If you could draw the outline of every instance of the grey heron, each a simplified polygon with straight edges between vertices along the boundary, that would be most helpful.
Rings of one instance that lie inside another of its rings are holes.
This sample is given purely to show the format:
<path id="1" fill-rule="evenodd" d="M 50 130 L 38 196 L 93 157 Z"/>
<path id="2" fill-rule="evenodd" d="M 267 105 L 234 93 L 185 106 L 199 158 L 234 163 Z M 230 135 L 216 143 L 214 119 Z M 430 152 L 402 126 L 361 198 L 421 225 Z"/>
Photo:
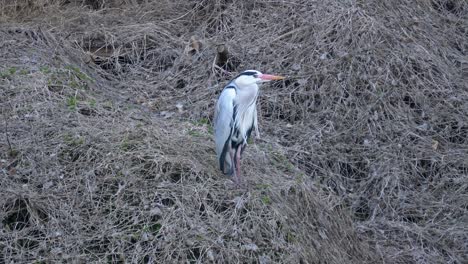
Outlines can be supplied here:
<path id="1" fill-rule="evenodd" d="M 230 176 L 234 175 L 234 179 L 237 185 L 241 180 L 240 159 L 252 131 L 254 129 L 257 136 L 259 135 L 258 130 L 257 107 L 256 103 L 259 91 L 259 84 L 266 82 L 284 79 L 284 77 L 275 75 L 265 74 L 255 70 L 246 70 L 238 75 L 225 86 L 220 95 L 215 110 L 215 119 L 214 123 L 216 152 L 220 170 L 225 174 Z"/>

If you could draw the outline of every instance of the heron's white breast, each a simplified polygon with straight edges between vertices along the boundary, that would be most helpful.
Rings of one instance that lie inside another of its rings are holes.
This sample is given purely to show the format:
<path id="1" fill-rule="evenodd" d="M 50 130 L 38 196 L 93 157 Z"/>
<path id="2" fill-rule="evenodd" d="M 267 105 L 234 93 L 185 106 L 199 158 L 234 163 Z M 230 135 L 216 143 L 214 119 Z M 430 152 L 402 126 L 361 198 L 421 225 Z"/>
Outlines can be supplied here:
<path id="1" fill-rule="evenodd" d="M 258 92 L 258 86 L 254 85 L 245 89 L 240 89 L 237 91 L 236 100 L 237 108 L 236 125 L 242 137 L 246 142 L 247 138 L 247 132 L 252 126 L 254 122 L 256 105 L 256 101 Z"/>
<path id="2" fill-rule="evenodd" d="M 243 139 L 244 137 L 244 140 L 247 140 L 247 134 L 248 130 L 252 127 L 254 121 L 254 117 L 256 104 L 253 104 L 249 107 L 248 107 L 246 111 L 241 115 L 240 120 L 239 129 L 242 136 Z"/>

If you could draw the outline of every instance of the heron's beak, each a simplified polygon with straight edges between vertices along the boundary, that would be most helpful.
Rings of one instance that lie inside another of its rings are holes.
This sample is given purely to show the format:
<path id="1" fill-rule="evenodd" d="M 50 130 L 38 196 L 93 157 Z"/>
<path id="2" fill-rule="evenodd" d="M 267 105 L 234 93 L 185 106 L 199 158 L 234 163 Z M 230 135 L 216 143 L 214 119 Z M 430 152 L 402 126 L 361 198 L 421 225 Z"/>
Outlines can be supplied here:
<path id="1" fill-rule="evenodd" d="M 282 76 L 271 75 L 267 74 L 263 74 L 259 76 L 260 79 L 266 81 L 277 80 L 281 80 L 286 78 Z"/>

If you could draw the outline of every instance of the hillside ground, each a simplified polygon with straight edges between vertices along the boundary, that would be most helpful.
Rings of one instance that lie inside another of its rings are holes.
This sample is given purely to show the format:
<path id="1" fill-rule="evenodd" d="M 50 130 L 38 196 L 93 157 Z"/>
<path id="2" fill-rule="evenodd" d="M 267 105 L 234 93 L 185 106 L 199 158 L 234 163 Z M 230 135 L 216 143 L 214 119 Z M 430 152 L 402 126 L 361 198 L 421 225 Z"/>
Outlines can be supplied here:
<path id="1" fill-rule="evenodd" d="M 110 263 L 464 263 L 468 262 L 468 2 L 447 0 L 343 1 L 241 1 L 219 0 L 188 1 L 172 0 L 60 0 L 16 1 L 0 0 L 0 255 L 1 263 L 105 262 Z M 212 124 L 214 104 L 225 83 L 245 68 L 287 76 L 287 80 L 262 86 L 259 102 L 260 138 L 251 140 L 242 161 L 247 187 L 234 189 L 231 180 L 216 168 Z"/>

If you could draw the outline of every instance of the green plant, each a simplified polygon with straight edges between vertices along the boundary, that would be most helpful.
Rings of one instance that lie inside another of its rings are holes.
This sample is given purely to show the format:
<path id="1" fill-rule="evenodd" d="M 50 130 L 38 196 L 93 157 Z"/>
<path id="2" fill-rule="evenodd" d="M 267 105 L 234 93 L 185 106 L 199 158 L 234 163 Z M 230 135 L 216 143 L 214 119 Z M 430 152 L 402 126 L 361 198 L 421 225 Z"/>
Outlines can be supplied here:
<path id="1" fill-rule="evenodd" d="M 209 126 L 208 128 L 208 132 L 211 136 L 212 135 L 214 134 L 214 130 L 212 126 Z"/>
<path id="2" fill-rule="evenodd" d="M 111 110 L 113 107 L 113 102 L 111 101 L 106 101 L 103 103 L 103 107 L 108 110 Z"/>
<path id="3" fill-rule="evenodd" d="M 134 150 L 136 149 L 138 145 L 138 141 L 134 139 L 131 139 L 127 136 L 125 136 L 121 142 L 120 145 L 120 149 L 124 151 L 129 151 Z"/>
<path id="4" fill-rule="evenodd" d="M 275 164 L 279 167 L 289 171 L 293 171 L 294 170 L 294 166 L 289 160 L 286 156 L 281 153 L 277 152 L 273 152 L 272 154 Z"/>
<path id="5" fill-rule="evenodd" d="M 51 73 L 51 71 L 49 67 L 47 66 L 40 66 L 39 69 L 42 73 L 47 74 Z"/>
<path id="6" fill-rule="evenodd" d="M 11 76 L 7 73 L 9 72 L 0 72 L 0 79 L 5 79 L 10 77 Z"/>
<path id="7" fill-rule="evenodd" d="M 93 98 L 89 100 L 89 103 L 90 107 L 94 108 L 95 106 L 96 108 L 96 100 Z"/>
<path id="8" fill-rule="evenodd" d="M 11 149 L 10 149 L 8 153 L 9 155 L 9 157 L 14 158 L 15 158 L 19 155 L 19 151 L 13 148 Z"/>
<path id="9" fill-rule="evenodd" d="M 77 106 L 77 98 L 75 96 L 71 96 L 69 97 L 68 97 L 67 101 L 67 105 L 70 110 L 76 110 Z"/>
<path id="10" fill-rule="evenodd" d="M 64 67 L 64 68 L 70 71 L 77 77 L 81 80 L 86 81 L 92 81 L 94 80 L 85 73 L 81 71 L 78 67 L 72 65 L 68 65 Z"/>
<path id="11" fill-rule="evenodd" d="M 287 234 L 286 241 L 290 243 L 293 243 L 297 240 L 295 235 L 293 233 L 289 232 Z"/>
<path id="12" fill-rule="evenodd" d="M 192 129 L 191 128 L 188 132 L 189 135 L 196 137 L 202 137 L 202 135 L 199 131 Z"/>
<path id="13" fill-rule="evenodd" d="M 66 144 L 71 147 L 76 147 L 81 145 L 84 144 L 84 137 L 79 136 L 75 136 L 69 133 L 67 133 L 63 135 L 63 139 Z"/>
<path id="14" fill-rule="evenodd" d="M 156 222 L 157 223 L 155 223 L 148 225 L 143 226 L 142 231 L 145 232 L 149 232 L 155 235 L 158 233 L 162 226 L 161 224 Z"/>
<path id="15" fill-rule="evenodd" d="M 15 74 L 17 70 L 16 67 L 10 67 L 8 70 L 8 71 L 10 75 L 14 75 Z"/>
<path id="16" fill-rule="evenodd" d="M 17 72 L 17 68 L 15 67 L 11 67 L 6 70 L 2 72 L 0 72 L 0 77 L 1 79 L 5 79 L 8 78 L 8 79 Z"/>
<path id="17" fill-rule="evenodd" d="M 267 205 L 271 204 L 271 200 L 269 196 L 265 195 L 264 194 L 261 198 L 261 200 L 263 204 Z"/>

